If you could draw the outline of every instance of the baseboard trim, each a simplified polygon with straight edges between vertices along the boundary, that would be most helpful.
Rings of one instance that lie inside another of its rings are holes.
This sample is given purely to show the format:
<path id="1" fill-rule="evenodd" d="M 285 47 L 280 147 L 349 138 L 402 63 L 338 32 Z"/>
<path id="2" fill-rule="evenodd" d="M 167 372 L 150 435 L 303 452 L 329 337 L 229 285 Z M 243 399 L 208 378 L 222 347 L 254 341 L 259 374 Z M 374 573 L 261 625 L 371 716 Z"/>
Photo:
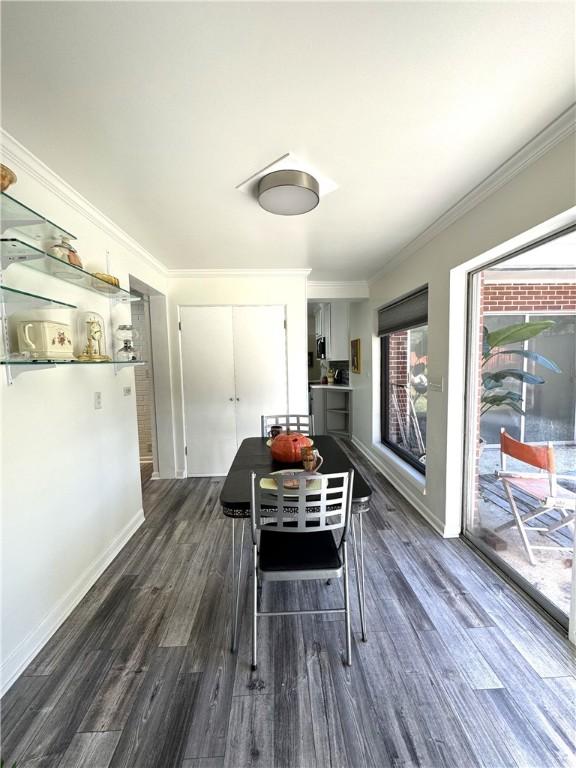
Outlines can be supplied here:
<path id="1" fill-rule="evenodd" d="M 402 495 L 431 526 L 433 529 L 443 537 L 448 537 L 452 534 L 447 534 L 445 527 L 442 521 L 432 514 L 428 508 L 423 504 L 422 500 L 417 493 L 405 483 L 393 469 L 372 453 L 370 449 L 354 436 L 352 436 L 352 443 L 365 457 Z"/>
<path id="2" fill-rule="evenodd" d="M 100 576 L 144 521 L 144 512 L 141 508 L 127 524 L 109 546 L 89 567 L 57 603 L 36 629 L 27 635 L 4 661 L 0 667 L 0 696 L 6 692 L 50 638 L 68 617 L 74 609 L 91 588 Z"/>

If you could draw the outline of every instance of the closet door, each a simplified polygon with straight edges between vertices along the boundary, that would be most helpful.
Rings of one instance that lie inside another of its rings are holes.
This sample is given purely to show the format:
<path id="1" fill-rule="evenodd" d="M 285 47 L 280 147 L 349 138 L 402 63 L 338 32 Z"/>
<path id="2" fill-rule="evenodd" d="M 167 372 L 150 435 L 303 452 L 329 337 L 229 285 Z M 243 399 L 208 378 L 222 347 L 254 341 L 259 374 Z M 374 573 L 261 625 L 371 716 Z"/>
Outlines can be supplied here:
<path id="1" fill-rule="evenodd" d="M 222 475 L 227 473 L 236 451 L 234 364 L 233 344 L 232 307 L 181 307 L 181 344 L 184 411 L 188 475 Z"/>
<path id="2" fill-rule="evenodd" d="M 233 308 L 234 350 L 235 379 L 236 383 L 236 431 L 238 446 L 246 437 L 260 436 L 260 418 L 262 414 L 278 414 L 287 413 L 287 381 L 285 311 L 285 306 L 244 306 Z"/>

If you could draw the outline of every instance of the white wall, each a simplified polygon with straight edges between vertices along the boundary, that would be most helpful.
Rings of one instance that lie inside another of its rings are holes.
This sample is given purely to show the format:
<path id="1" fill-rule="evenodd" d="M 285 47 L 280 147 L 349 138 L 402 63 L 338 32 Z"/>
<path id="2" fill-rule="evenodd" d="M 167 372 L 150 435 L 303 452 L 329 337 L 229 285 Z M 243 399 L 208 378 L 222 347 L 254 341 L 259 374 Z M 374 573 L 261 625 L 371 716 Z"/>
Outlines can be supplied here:
<path id="1" fill-rule="evenodd" d="M 85 366 L 32 371 L 19 375 L 9 387 L 2 369 L 0 382 L 2 555 L 2 685 L 5 690 L 63 621 L 143 520 L 133 370 L 128 368 L 115 375 L 113 368 Z M 10 191 L 18 199 L 78 236 L 75 244 L 85 267 L 93 271 L 111 271 L 128 288 L 130 274 L 159 293 L 151 298 L 155 367 L 161 367 L 161 381 L 155 381 L 160 477 L 184 476 L 184 464 L 178 328 L 178 306 L 200 304 L 286 304 L 289 409 L 307 409 L 306 270 L 296 270 L 170 278 L 162 265 L 7 134 L 2 133 L 3 159 L 18 175 L 18 184 Z M 50 296 L 110 318 L 108 301 L 102 297 L 16 264 L 6 271 L 6 285 Z M 129 307 L 114 310 L 113 325 L 130 320 Z M 102 392 L 103 409 L 94 410 L 95 391 Z M 109 328 L 108 353 L 116 344 Z M 132 396 L 123 396 L 123 386 L 132 385 Z M 161 293 L 169 297 L 169 306 L 164 306 Z M 66 314 L 72 323 L 75 313 Z"/>
<path id="2" fill-rule="evenodd" d="M 397 260 L 379 279 L 371 283 L 369 302 L 351 307 L 351 338 L 361 337 L 364 370 L 361 376 L 351 375 L 351 384 L 360 390 L 354 394 L 354 439 L 381 467 L 397 486 L 441 533 L 448 536 L 459 535 L 461 515 L 460 491 L 462 484 L 461 466 L 451 448 L 462 443 L 462 428 L 458 433 L 450 421 L 454 413 L 461 411 L 463 396 L 463 330 L 465 326 L 465 280 L 457 267 L 498 245 L 571 208 L 576 202 L 574 137 L 570 136 L 556 145 L 415 252 Z M 426 480 L 379 444 L 380 433 L 379 388 L 379 342 L 375 336 L 377 308 L 427 283 L 429 287 L 429 377 L 436 382 L 444 380 L 444 392 L 430 392 L 428 408 Z"/>
<path id="3" fill-rule="evenodd" d="M 185 476 L 183 425 L 183 408 L 181 392 L 181 371 L 178 351 L 178 306 L 209 305 L 237 305 L 282 304 L 286 306 L 287 331 L 288 401 L 289 410 L 293 412 L 308 412 L 307 383 L 307 317 L 306 272 L 301 270 L 273 276 L 247 270 L 245 274 L 241 273 L 229 276 L 174 278 L 169 281 L 169 304 L 171 347 L 174 352 L 172 357 L 175 446 L 177 477 Z M 267 359 L 270 365 L 275 364 L 271 351 Z M 259 434 L 259 424 L 255 424 L 254 434 Z"/>
<path id="4" fill-rule="evenodd" d="M 23 373 L 8 387 L 4 369 L 0 370 L 2 578 L 2 680 L 4 690 L 61 623 L 143 519 L 138 462 L 138 450 L 133 369 L 125 369 L 116 376 L 112 366 L 85 366 L 70 368 L 59 367 Z M 127 287 L 130 273 L 165 293 L 166 279 L 148 256 L 69 187 L 9 137 L 5 135 L 3 161 L 15 170 L 19 180 L 9 193 L 77 235 L 76 247 L 86 267 L 106 272 L 106 250 L 110 253 L 110 270 Z M 108 300 L 20 265 L 10 266 L 5 275 L 5 284 L 65 301 L 108 315 Z M 94 410 L 94 391 L 102 392 L 103 409 Z M 132 396 L 123 396 L 123 386 L 132 385 Z M 53 311 L 43 311 L 46 320 Z M 109 338 L 109 348 L 117 342 Z"/>

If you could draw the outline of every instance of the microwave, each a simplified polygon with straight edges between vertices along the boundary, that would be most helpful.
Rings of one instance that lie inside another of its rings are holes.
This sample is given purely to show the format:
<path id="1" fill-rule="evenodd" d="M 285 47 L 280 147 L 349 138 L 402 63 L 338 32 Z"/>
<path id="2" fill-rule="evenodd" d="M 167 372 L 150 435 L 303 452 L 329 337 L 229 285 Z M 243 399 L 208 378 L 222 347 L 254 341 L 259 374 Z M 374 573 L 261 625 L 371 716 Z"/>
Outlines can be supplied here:
<path id="1" fill-rule="evenodd" d="M 326 360 L 326 338 L 323 336 L 321 336 L 316 338 L 316 358 L 319 360 Z"/>

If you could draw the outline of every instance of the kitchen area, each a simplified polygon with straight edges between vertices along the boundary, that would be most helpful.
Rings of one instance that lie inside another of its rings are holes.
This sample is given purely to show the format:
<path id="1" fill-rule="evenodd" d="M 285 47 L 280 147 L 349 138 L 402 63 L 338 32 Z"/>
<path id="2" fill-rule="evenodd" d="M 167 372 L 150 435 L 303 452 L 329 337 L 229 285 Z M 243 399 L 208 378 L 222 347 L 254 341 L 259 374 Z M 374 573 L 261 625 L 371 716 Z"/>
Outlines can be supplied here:
<path id="1" fill-rule="evenodd" d="M 309 406 L 310 412 L 314 417 L 316 433 L 348 438 L 352 436 L 352 402 L 353 392 L 350 383 L 350 368 L 353 363 L 359 371 L 360 360 L 357 352 L 351 361 L 350 326 L 350 302 L 343 300 L 321 302 L 313 301 L 308 302 L 308 374 Z"/>

